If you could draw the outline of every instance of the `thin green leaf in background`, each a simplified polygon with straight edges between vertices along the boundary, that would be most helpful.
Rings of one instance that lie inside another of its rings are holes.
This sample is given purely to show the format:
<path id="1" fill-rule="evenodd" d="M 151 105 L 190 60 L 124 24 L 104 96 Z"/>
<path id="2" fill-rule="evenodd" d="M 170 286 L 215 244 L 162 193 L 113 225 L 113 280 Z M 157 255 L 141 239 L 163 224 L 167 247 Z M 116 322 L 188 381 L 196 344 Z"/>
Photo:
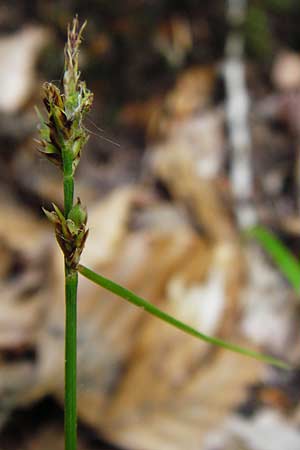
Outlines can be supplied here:
<path id="1" fill-rule="evenodd" d="M 300 264 L 295 257 L 288 249 L 273 233 L 269 231 L 265 228 L 261 226 L 257 226 L 252 228 L 246 232 L 247 236 L 255 238 L 260 244 L 263 248 L 270 256 L 281 272 L 291 284 L 294 288 L 298 294 L 300 291 Z"/>

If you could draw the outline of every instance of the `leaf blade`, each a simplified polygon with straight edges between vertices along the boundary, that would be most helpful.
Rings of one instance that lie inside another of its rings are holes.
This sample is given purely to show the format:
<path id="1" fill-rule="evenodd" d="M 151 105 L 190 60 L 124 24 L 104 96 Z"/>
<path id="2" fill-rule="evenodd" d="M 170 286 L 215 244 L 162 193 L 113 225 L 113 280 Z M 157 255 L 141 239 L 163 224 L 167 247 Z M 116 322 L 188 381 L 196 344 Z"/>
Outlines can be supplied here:
<path id="1" fill-rule="evenodd" d="M 255 238 L 269 255 L 275 263 L 281 272 L 294 288 L 298 294 L 300 291 L 300 265 L 296 258 L 280 240 L 271 232 L 265 228 L 261 226 L 256 226 L 247 231 L 246 234 L 247 236 Z"/>
<path id="2" fill-rule="evenodd" d="M 196 330 L 190 326 L 180 321 L 159 309 L 152 304 L 120 285 L 96 273 L 90 269 L 80 264 L 78 268 L 79 273 L 91 281 L 109 291 L 137 306 L 142 308 L 152 315 L 168 323 L 178 329 L 190 335 L 208 343 L 212 344 L 243 355 L 248 356 L 283 369 L 290 369 L 290 366 L 286 363 L 271 356 L 265 355 L 252 350 L 246 349 L 214 337 L 208 336 Z"/>

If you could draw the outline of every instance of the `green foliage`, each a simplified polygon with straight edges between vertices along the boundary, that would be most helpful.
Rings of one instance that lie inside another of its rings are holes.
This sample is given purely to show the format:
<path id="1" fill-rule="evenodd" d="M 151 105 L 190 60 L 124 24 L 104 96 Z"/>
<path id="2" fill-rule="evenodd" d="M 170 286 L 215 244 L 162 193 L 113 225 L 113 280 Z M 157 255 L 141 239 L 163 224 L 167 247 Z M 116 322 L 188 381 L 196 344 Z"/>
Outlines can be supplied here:
<path id="1" fill-rule="evenodd" d="M 298 7 L 299 7 L 299 3 L 298 0 L 265 0 L 265 3 L 267 7 L 268 7 L 275 12 L 279 12 L 277 13 L 289 11 Z"/>
<path id="2" fill-rule="evenodd" d="M 254 6 L 249 6 L 248 13 L 246 19 L 245 28 L 245 32 L 247 45 L 251 53 L 255 55 L 260 58 L 264 58 L 271 55 L 273 42 L 272 34 L 270 29 L 268 16 L 266 12 L 263 8 Z"/>
<path id="3" fill-rule="evenodd" d="M 256 239 L 270 256 L 281 272 L 294 288 L 298 294 L 300 291 L 300 265 L 295 257 L 289 250 L 273 233 L 269 231 L 265 228 L 261 226 L 257 226 L 247 231 L 247 235 Z"/>
<path id="4" fill-rule="evenodd" d="M 288 369 L 289 365 L 284 362 L 270 356 L 264 355 L 254 351 L 240 347 L 217 338 L 208 336 L 200 332 L 162 311 L 149 302 L 120 285 L 104 277 L 81 265 L 78 265 L 78 270 L 81 274 L 96 284 L 113 293 L 138 307 L 140 307 L 152 315 L 160 319 L 178 329 L 196 338 L 206 342 L 237 353 L 257 359 L 281 368 Z"/>

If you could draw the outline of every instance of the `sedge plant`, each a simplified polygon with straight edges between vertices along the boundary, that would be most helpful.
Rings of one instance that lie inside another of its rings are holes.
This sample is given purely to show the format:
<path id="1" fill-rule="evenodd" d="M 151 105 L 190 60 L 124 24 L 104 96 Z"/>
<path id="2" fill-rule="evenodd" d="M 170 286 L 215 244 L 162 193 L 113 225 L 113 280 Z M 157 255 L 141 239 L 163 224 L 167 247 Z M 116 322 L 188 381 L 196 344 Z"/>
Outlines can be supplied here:
<path id="1" fill-rule="evenodd" d="M 77 336 L 77 296 L 78 274 L 82 275 L 94 283 L 124 299 L 167 323 L 196 338 L 243 355 L 249 356 L 281 368 L 289 368 L 286 363 L 270 356 L 264 355 L 251 350 L 240 347 L 217 338 L 208 336 L 169 315 L 124 287 L 80 264 L 80 257 L 88 235 L 87 222 L 87 213 L 79 198 L 74 202 L 74 177 L 76 169 L 79 163 L 82 150 L 89 137 L 84 124 L 84 120 L 92 105 L 93 95 L 80 78 L 78 66 L 79 48 L 86 22 L 80 28 L 77 16 L 68 28 L 67 41 L 65 48 L 65 64 L 61 90 L 52 83 L 45 83 L 43 87 L 43 100 L 46 110 L 46 118 L 37 110 L 40 121 L 40 140 L 38 140 L 39 150 L 45 157 L 59 168 L 62 174 L 64 197 L 64 204 L 62 210 L 53 203 L 53 211 L 44 210 L 47 217 L 54 226 L 56 238 L 64 256 L 65 274 L 65 450 L 76 450 L 77 446 L 76 368 Z"/>

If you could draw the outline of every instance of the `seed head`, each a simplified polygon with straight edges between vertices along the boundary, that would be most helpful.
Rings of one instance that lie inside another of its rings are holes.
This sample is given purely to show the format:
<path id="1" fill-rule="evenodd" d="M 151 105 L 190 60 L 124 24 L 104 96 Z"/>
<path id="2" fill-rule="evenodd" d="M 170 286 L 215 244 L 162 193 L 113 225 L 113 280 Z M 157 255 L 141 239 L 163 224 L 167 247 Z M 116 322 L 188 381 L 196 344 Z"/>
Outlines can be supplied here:
<path id="1" fill-rule="evenodd" d="M 55 228 L 56 238 L 65 256 L 67 266 L 73 269 L 76 269 L 88 235 L 88 229 L 86 229 L 87 217 L 86 209 L 82 206 L 79 198 L 69 213 L 66 219 L 63 214 L 57 206 L 53 203 L 53 211 L 43 210 L 45 214 Z"/>
<path id="2" fill-rule="evenodd" d="M 45 83 L 43 87 L 44 93 L 43 101 L 47 112 L 47 117 L 45 120 L 38 110 L 37 112 L 40 122 L 40 140 L 37 141 L 39 145 L 39 151 L 45 155 L 50 161 L 57 165 L 62 169 L 63 163 L 63 151 L 71 152 L 73 161 L 73 174 L 79 162 L 82 149 L 89 137 L 83 125 L 83 119 L 90 109 L 93 101 L 93 94 L 86 86 L 85 82 L 80 80 L 80 74 L 78 67 L 79 48 L 82 37 L 82 33 L 86 23 L 79 27 L 78 17 L 76 16 L 73 21 L 72 26 L 68 25 L 68 36 L 65 48 L 65 67 L 63 81 L 63 92 L 56 86 L 52 83 Z"/>

